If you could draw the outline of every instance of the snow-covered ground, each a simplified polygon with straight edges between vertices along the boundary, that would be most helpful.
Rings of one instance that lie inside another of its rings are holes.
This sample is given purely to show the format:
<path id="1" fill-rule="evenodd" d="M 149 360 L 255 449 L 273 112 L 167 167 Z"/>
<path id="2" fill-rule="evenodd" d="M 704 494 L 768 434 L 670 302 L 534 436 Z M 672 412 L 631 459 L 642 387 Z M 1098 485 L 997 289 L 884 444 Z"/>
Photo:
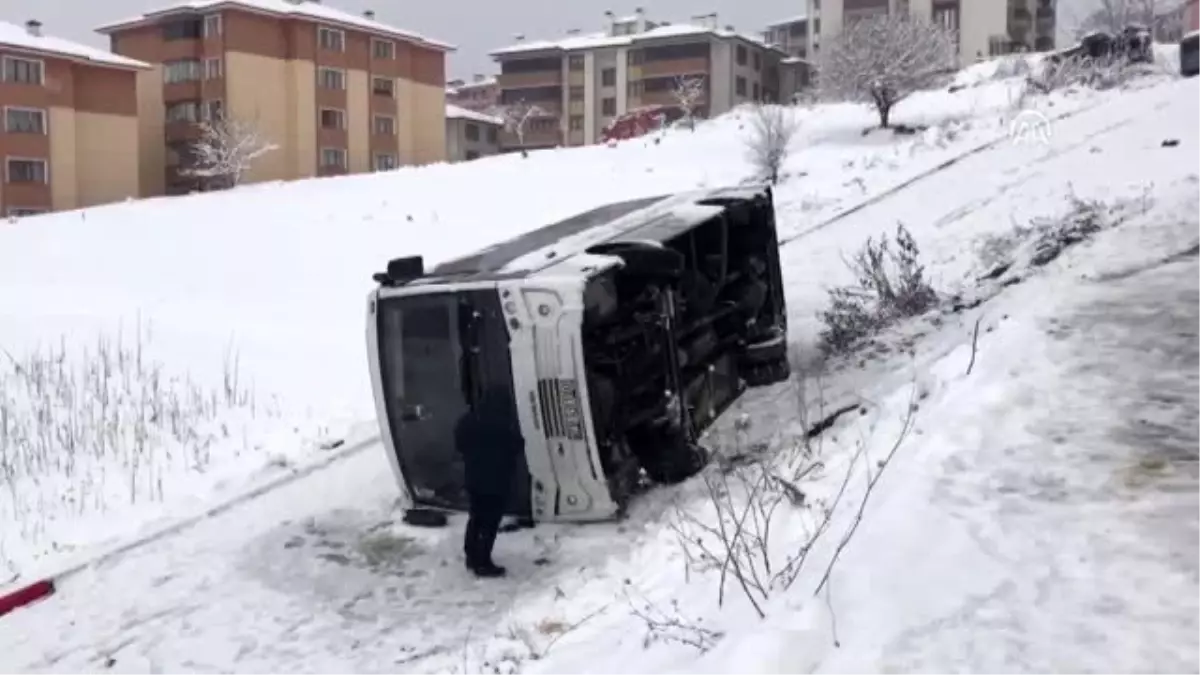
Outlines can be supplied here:
<path id="1" fill-rule="evenodd" d="M 1197 669 L 1197 266 L 1191 249 L 1197 241 L 1196 82 L 1167 82 L 1130 93 L 1077 94 L 1035 102 L 1055 122 L 1049 145 L 1001 143 L 1012 120 L 1012 83 L 983 81 L 976 87 L 915 98 L 902 105 L 900 120 L 932 125 L 917 138 L 859 133 L 872 119 L 867 111 L 839 105 L 802 113 L 802 132 L 777 194 L 792 326 L 801 346 L 810 346 L 825 285 L 848 280 L 839 255 L 903 223 L 915 234 L 937 287 L 980 298 L 981 305 L 908 326 L 912 353 L 833 373 L 822 385 L 830 405 L 860 399 L 867 408 L 834 428 L 805 462 L 822 461 L 799 483 L 816 509 L 781 506 L 771 549 L 775 570 L 810 539 L 808 531 L 850 467 L 860 477 L 894 446 L 896 452 L 820 595 L 813 594 L 857 510 L 864 485 L 854 480 L 790 588 L 772 587 L 761 601 L 762 621 L 735 587 L 718 608 L 715 577 L 687 568 L 675 529 L 681 513 L 705 512 L 703 480 L 649 493 L 623 524 L 539 528 L 501 536 L 497 556 L 514 574 L 503 581 L 469 579 L 458 560 L 458 528 L 424 532 L 399 525 L 387 461 L 375 447 L 188 529 L 66 579 L 55 598 L 0 619 L 0 670 L 231 671 L 660 671 Z M 736 115 L 664 139 L 298 184 L 257 186 L 223 194 L 139 202 L 0 225 L 0 344 L 18 360 L 65 334 L 68 365 L 99 330 L 115 341 L 117 321 L 145 330 L 144 354 L 184 391 L 215 393 L 218 413 L 196 416 L 195 435 L 210 438 L 206 467 L 165 463 L 134 504 L 128 503 L 130 453 L 96 452 L 78 465 L 111 475 L 111 497 L 85 506 L 58 498 L 73 478 L 54 465 L 0 497 L 1 554 L 26 579 L 64 560 L 54 548 L 86 549 L 323 455 L 319 441 L 372 418 L 364 361 L 362 301 L 371 273 L 393 254 L 417 252 L 438 261 L 608 200 L 739 181 L 750 175 Z M 1116 203 L 1124 219 L 1013 285 L 979 285 L 980 251 L 1036 217 L 1061 217 L 1071 195 Z M 752 433 L 784 445 L 799 410 L 795 388 L 782 386 L 746 398 Z M 892 194 L 887 191 L 972 150 L 969 156 Z M 129 393 L 131 412 L 164 397 Z M 913 428 L 895 445 L 916 389 Z M 977 361 L 967 376 L 975 320 L 980 320 Z M 870 198 L 876 201 L 821 228 L 816 226 Z M 227 384 L 236 353 L 238 385 Z M 27 524 L 40 498 L 40 523 Z"/>
<path id="2" fill-rule="evenodd" d="M 230 193 L 145 200 L 0 224 L 0 345 L 21 367 L 0 351 L 0 414 L 26 421 L 1 455 L 19 470 L 0 492 L 0 522 L 17 522 L 0 532 L 0 585 L 15 573 L 27 577 L 169 518 L 206 508 L 211 502 L 325 457 L 325 440 L 345 437 L 352 424 L 368 435 L 374 416 L 365 361 L 364 310 L 371 275 L 393 256 L 420 252 L 430 265 L 606 202 L 706 186 L 736 184 L 751 175 L 744 145 L 746 119 L 735 115 L 686 131 L 604 147 L 544 152 L 338 179 L 249 186 Z M 971 89 L 917 95 L 900 106 L 898 121 L 931 126 L 921 136 L 861 135 L 874 116 L 859 106 L 825 106 L 797 113 L 802 123 L 786 193 L 778 201 L 783 236 L 791 236 L 853 204 L 1008 132 L 1019 82 L 981 79 Z M 1088 104 L 1088 94 L 1032 102 L 1050 117 Z M 54 453 L 65 437 L 71 452 Z M 107 427 L 93 420 L 125 420 Z M 21 368 L 38 381 L 31 387 Z"/>

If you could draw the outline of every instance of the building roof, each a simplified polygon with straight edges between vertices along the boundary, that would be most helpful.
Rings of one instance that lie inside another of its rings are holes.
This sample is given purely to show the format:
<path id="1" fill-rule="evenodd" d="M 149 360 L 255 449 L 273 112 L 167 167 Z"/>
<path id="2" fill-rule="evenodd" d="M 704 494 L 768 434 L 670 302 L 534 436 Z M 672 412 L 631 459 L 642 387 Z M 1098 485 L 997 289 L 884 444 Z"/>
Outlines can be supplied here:
<path id="1" fill-rule="evenodd" d="M 364 16 L 338 9 L 314 0 L 182 0 L 171 5 L 134 17 L 96 27 L 97 32 L 108 33 L 150 22 L 173 13 L 193 11 L 209 11 L 232 8 L 280 17 L 296 17 L 385 36 L 445 51 L 454 51 L 453 45 L 431 39 L 417 33 L 392 26 Z"/>
<path id="2" fill-rule="evenodd" d="M 571 36 L 561 40 L 525 41 L 489 52 L 493 56 L 503 56 L 548 50 L 559 51 L 585 50 L 606 47 L 628 46 L 637 42 L 664 38 L 708 35 L 721 38 L 739 38 L 758 45 L 766 47 L 761 38 L 724 29 L 692 24 L 666 24 L 638 33 L 614 36 L 606 32 Z"/>
<path id="3" fill-rule="evenodd" d="M 445 115 L 447 119 L 462 119 L 500 126 L 504 125 L 504 120 L 498 117 L 475 111 L 451 104 L 446 104 Z"/>
<path id="4" fill-rule="evenodd" d="M 807 14 L 799 14 L 787 18 L 770 22 L 766 24 L 768 28 L 776 28 L 807 20 Z"/>
<path id="5" fill-rule="evenodd" d="M 35 53 L 39 55 L 61 58 L 77 62 L 100 66 L 130 69 L 149 69 L 149 64 L 115 54 L 111 52 L 53 36 L 31 34 L 26 26 L 0 21 L 0 47 L 5 47 L 20 51 Z"/>
<path id="6" fill-rule="evenodd" d="M 498 80 L 494 75 L 477 80 L 469 81 L 458 80 L 449 82 L 446 87 L 447 93 L 452 94 L 456 93 L 474 88 L 481 88 L 498 85 Z"/>

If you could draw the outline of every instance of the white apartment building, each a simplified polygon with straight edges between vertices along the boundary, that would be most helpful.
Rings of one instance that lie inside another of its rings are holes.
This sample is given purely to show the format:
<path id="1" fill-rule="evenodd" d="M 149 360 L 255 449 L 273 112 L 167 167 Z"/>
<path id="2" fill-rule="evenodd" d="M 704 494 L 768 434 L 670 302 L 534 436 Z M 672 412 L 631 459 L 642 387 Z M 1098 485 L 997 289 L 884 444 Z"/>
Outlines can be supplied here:
<path id="1" fill-rule="evenodd" d="M 780 62 L 786 55 L 782 50 L 766 47 L 758 37 L 741 34 L 732 27 L 719 25 L 715 14 L 693 17 L 688 23 L 651 22 L 639 8 L 632 16 L 618 17 L 608 11 L 604 30 L 589 34 L 571 29 L 563 39 L 534 41 L 519 38 L 515 44 L 491 52 L 500 65 L 498 101 L 503 106 L 523 103 L 535 106 L 545 114 L 529 120 L 524 130 L 524 147 L 528 149 L 598 143 L 607 124 L 624 113 L 649 106 L 672 105 L 677 101 L 674 92 L 681 80 L 700 83 L 701 91 L 694 110 L 698 116 L 717 116 L 740 104 L 760 100 L 779 100 Z M 506 149 L 521 147 L 512 133 L 504 133 L 500 144 Z"/>
<path id="2" fill-rule="evenodd" d="M 1054 48 L 1057 25 L 1057 0 L 802 0 L 798 16 L 770 24 L 763 36 L 769 41 L 788 50 L 792 55 L 813 60 L 819 59 L 821 43 L 837 35 L 848 21 L 881 13 L 904 12 L 939 23 L 953 31 L 957 37 L 960 61 L 965 65 L 980 59 L 1020 51 L 1046 51 Z"/>

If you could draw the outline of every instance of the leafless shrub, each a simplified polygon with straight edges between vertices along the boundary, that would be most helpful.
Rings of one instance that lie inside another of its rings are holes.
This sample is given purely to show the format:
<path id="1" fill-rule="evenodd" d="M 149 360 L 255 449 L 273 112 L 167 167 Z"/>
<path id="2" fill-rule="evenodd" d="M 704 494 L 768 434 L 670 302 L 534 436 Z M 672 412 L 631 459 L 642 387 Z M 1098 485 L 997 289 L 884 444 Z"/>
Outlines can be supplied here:
<path id="1" fill-rule="evenodd" d="M 200 123 L 200 137 L 191 147 L 191 156 L 180 173 L 186 176 L 201 178 L 207 189 L 222 189 L 236 187 L 259 158 L 279 148 L 279 146 L 266 140 L 256 125 L 244 120 L 240 120 L 230 117 L 222 117 Z"/>
<path id="2" fill-rule="evenodd" d="M 820 336 L 823 349 L 829 354 L 843 353 L 854 347 L 859 341 L 898 319 L 920 315 L 936 304 L 939 297 L 926 278 L 917 242 L 901 223 L 897 228 L 894 248 L 886 236 L 876 241 L 870 238 L 847 264 L 856 275 L 857 284 L 829 289 L 830 306 L 818 314 L 824 326 Z"/>
<path id="3" fill-rule="evenodd" d="M 723 637 L 723 633 L 703 626 L 704 621 L 703 617 L 687 617 L 680 611 L 678 600 L 671 600 L 669 610 L 665 610 L 635 591 L 632 595 L 628 580 L 622 591 L 633 615 L 642 621 L 646 631 L 643 638 L 643 647 L 647 648 L 656 643 L 672 643 L 690 647 L 702 653 L 709 651 Z"/>
<path id="4" fill-rule="evenodd" d="M 695 112 L 706 97 L 706 79 L 702 76 L 680 76 L 675 79 L 672 95 L 678 108 L 682 114 L 682 120 L 691 130 L 695 130 Z"/>
<path id="5" fill-rule="evenodd" d="M 790 143 L 798 129 L 798 125 L 788 108 L 772 104 L 757 104 L 752 110 L 750 118 L 750 132 L 746 139 L 749 160 L 762 179 L 768 181 L 773 185 L 778 184 L 782 167 L 788 155 Z"/>
<path id="6" fill-rule="evenodd" d="M 819 72 L 819 86 L 825 99 L 871 103 L 878 113 L 881 127 L 889 128 L 893 107 L 912 93 L 937 86 L 957 67 L 957 50 L 952 33 L 939 25 L 912 17 L 905 13 L 892 13 L 882 16 L 861 19 L 850 23 L 827 46 L 823 44 Z"/>
<path id="7" fill-rule="evenodd" d="M 522 157 L 528 157 L 528 152 L 525 146 L 525 140 L 528 123 L 531 119 L 546 116 L 547 112 L 535 104 L 530 104 L 523 100 L 500 108 L 501 117 L 504 121 L 505 130 L 516 136 Z"/>
<path id="8" fill-rule="evenodd" d="M 981 265 L 986 271 L 981 277 L 985 279 L 999 279 L 1007 274 L 1012 275 L 1018 270 L 1044 266 L 1057 259 L 1066 249 L 1092 238 L 1096 233 L 1114 226 L 1129 216 L 1146 213 L 1153 204 L 1148 189 L 1141 199 L 1120 199 L 1108 202 L 1080 197 L 1073 192 L 1068 194 L 1065 212 L 1048 217 L 1035 218 L 1026 225 L 1014 223 L 1012 230 L 1002 235 L 992 235 L 982 240 L 978 252 Z"/>
<path id="9" fill-rule="evenodd" d="M 820 447 L 821 432 L 828 427 L 823 409 L 823 393 L 818 393 L 822 419 L 806 425 L 802 438 L 747 454 L 738 446 L 725 448 L 728 459 L 705 471 L 703 509 L 678 507 L 672 525 L 690 572 L 715 580 L 718 607 L 724 605 L 729 587 L 738 590 L 761 619 L 767 617 L 769 600 L 789 590 L 806 567 L 814 547 L 830 530 L 837 511 L 860 464 L 870 464 L 867 439 L 859 440 L 832 499 L 813 499 L 805 482 L 821 478 L 826 466 Z M 844 535 L 824 576 L 828 576 L 836 558 L 849 541 L 882 471 L 887 467 L 911 429 L 917 407 L 910 404 L 898 435 L 883 458 L 867 466 L 868 485 L 858 507 L 852 530 Z M 798 414 L 809 420 L 813 407 L 806 377 L 799 380 L 807 386 L 796 388 Z M 785 511 L 789 516 L 782 534 L 776 518 Z M 856 406 L 835 411 L 835 416 Z M 792 358 L 801 364 L 804 360 L 793 354 Z"/>

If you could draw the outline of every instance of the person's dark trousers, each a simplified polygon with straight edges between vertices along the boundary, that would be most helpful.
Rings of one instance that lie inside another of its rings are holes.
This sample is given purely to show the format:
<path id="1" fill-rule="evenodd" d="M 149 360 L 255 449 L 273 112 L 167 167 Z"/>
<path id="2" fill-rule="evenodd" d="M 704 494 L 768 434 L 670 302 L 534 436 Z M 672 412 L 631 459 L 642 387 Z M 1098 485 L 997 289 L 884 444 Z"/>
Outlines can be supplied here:
<path id="1" fill-rule="evenodd" d="M 495 565 L 492 560 L 492 552 L 504 513 L 506 500 L 504 495 L 484 494 L 471 494 L 470 498 L 469 513 L 464 538 L 464 551 L 467 567 L 478 574 L 497 576 L 504 573 L 504 569 Z"/>

